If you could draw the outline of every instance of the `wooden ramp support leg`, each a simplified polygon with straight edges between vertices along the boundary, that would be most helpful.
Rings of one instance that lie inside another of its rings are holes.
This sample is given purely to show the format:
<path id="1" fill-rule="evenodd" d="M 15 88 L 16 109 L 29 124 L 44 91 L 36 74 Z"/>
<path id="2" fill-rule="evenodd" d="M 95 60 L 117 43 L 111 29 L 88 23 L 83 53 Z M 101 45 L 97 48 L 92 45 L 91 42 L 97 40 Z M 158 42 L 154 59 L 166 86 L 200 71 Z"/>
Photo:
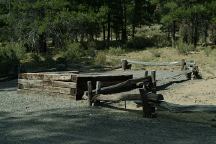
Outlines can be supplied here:
<path id="1" fill-rule="evenodd" d="M 153 85 L 152 92 L 156 94 L 156 71 L 151 71 L 151 76 Z"/>
<path id="2" fill-rule="evenodd" d="M 92 99 L 93 95 L 92 94 L 92 82 L 90 81 L 87 82 L 88 90 L 88 100 L 89 106 L 92 106 Z"/>

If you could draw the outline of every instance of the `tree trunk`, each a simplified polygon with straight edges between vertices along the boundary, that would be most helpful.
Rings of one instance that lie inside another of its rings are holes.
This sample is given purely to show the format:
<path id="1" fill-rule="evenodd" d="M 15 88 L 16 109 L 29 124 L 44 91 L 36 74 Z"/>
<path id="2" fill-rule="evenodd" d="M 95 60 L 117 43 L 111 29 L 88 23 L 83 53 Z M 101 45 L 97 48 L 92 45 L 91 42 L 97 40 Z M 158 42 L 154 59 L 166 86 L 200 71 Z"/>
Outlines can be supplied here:
<path id="1" fill-rule="evenodd" d="M 172 47 L 175 48 L 176 46 L 176 35 L 175 37 L 176 31 L 176 23 L 177 22 L 173 21 L 172 26 Z"/>
<path id="2" fill-rule="evenodd" d="M 193 42 L 194 48 L 196 48 L 198 40 L 198 36 L 199 38 L 198 33 L 198 23 L 196 17 L 195 18 L 193 25 Z"/>
<path id="3" fill-rule="evenodd" d="M 107 24 L 108 22 L 107 30 L 108 34 L 107 32 L 107 39 L 108 45 L 110 41 L 111 27 L 111 15 L 109 11 L 108 17 Z"/>
<path id="4" fill-rule="evenodd" d="M 46 36 L 45 32 L 39 35 L 39 51 L 43 53 L 46 53 L 47 51 L 47 45 L 46 40 Z"/>
<path id="5" fill-rule="evenodd" d="M 44 31 L 40 34 L 39 35 L 39 51 L 43 53 L 47 52 L 47 48 L 46 37 L 46 32 Z M 45 17 L 45 8 L 41 8 L 40 11 L 40 20 L 43 21 Z"/>
<path id="6" fill-rule="evenodd" d="M 125 0 L 123 0 L 123 4 L 122 8 L 123 14 L 123 18 L 122 23 L 123 21 L 122 26 L 122 40 L 123 42 L 127 41 L 127 22 L 126 9 L 126 4 Z"/>
<path id="7" fill-rule="evenodd" d="M 107 40 L 106 39 L 106 32 L 105 25 L 103 25 L 103 41 Z"/>
<path id="8" fill-rule="evenodd" d="M 207 42 L 208 32 L 208 21 L 206 21 L 205 24 L 204 37 L 204 46 L 207 46 Z"/>
<path id="9" fill-rule="evenodd" d="M 136 25 L 132 24 L 132 36 L 133 40 L 135 36 L 135 26 Z"/>

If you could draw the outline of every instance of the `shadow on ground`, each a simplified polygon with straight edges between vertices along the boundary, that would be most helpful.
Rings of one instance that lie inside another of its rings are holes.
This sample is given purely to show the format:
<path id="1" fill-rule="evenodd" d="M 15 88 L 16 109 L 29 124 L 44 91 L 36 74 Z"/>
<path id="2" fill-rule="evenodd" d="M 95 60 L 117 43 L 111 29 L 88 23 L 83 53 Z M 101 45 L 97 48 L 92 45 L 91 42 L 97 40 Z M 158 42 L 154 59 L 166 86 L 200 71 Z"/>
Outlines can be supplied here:
<path id="1" fill-rule="evenodd" d="M 98 108 L 96 109 L 81 108 L 77 109 L 55 109 L 43 111 L 32 112 L 21 114 L 10 113 L 4 112 L 0 112 L 0 142 L 3 144 L 29 144 L 27 143 L 36 144 L 86 144 L 121 144 L 154 144 L 158 143 L 175 144 L 181 144 L 216 143 L 216 129 L 203 125 L 191 123 L 186 123 L 163 119 L 144 119 L 139 116 L 131 118 L 130 113 L 110 113 Z"/>

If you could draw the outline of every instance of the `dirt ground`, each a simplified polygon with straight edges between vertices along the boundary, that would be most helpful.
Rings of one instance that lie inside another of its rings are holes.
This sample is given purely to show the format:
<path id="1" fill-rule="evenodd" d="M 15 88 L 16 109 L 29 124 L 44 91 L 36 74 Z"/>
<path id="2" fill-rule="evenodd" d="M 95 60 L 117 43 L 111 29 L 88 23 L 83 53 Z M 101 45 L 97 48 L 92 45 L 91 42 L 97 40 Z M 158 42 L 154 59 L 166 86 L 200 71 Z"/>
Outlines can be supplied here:
<path id="1" fill-rule="evenodd" d="M 163 91 L 163 94 L 167 102 L 168 102 L 185 105 L 191 105 L 195 104 L 202 105 L 216 105 L 216 79 L 214 78 L 215 79 L 199 80 L 190 81 L 183 83 L 179 84 L 174 88 L 173 88 Z"/>
<path id="2" fill-rule="evenodd" d="M 197 144 L 201 143 L 216 144 L 216 113 L 171 113 L 167 111 L 158 111 L 158 118 L 154 119 L 150 119 L 142 118 L 142 111 L 132 102 L 127 102 L 127 110 L 124 109 L 124 103 L 112 104 L 114 105 L 104 104 L 102 107 L 88 108 L 86 101 L 81 101 L 77 102 L 72 99 L 59 96 L 53 97 L 36 93 L 17 93 L 16 88 L 16 81 L 0 83 L 0 143 L 7 144 L 60 144 L 111 144 L 116 143 L 121 144 L 156 144 L 160 143 L 171 144 Z M 185 93 L 181 93 L 182 89 L 194 86 L 201 85 L 204 81 L 188 81 L 164 91 L 165 95 L 165 99 L 171 102 L 190 104 L 191 99 L 183 98 L 179 100 Z M 206 84 L 210 91 L 214 92 L 214 87 L 208 87 L 207 83 L 211 84 L 215 84 L 214 80 L 208 80 Z M 177 100 L 174 99 L 173 90 L 177 95 Z M 205 104 L 207 103 L 205 100 L 199 99 Z M 209 99 L 209 104 L 214 104 Z M 211 95 L 211 92 L 206 98 Z M 188 95 L 190 92 L 188 89 Z"/>

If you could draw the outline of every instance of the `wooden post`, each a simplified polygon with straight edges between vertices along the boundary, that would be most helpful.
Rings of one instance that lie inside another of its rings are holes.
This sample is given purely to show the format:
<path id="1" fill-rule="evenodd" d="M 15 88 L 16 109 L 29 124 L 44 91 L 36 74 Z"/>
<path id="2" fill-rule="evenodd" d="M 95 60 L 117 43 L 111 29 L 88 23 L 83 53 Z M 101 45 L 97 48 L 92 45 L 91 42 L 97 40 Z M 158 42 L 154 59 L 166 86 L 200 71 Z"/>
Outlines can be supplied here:
<path id="1" fill-rule="evenodd" d="M 142 101 L 143 115 L 143 117 L 148 118 L 152 118 L 152 107 L 149 103 L 147 98 L 147 94 L 148 94 L 147 90 L 143 89 L 145 88 L 140 88 L 142 89 L 139 89 Z"/>
<path id="2" fill-rule="evenodd" d="M 145 71 L 145 75 L 143 76 L 147 77 L 148 75 L 148 71 Z"/>
<path id="3" fill-rule="evenodd" d="M 181 67 L 181 71 L 185 70 L 186 68 L 186 63 L 185 59 L 182 59 Z"/>
<path id="4" fill-rule="evenodd" d="M 87 82 L 88 90 L 88 100 L 89 106 L 92 106 L 92 99 L 93 95 L 92 94 L 92 82 L 90 81 Z"/>
<path id="5" fill-rule="evenodd" d="M 127 70 L 128 64 L 127 60 L 123 59 L 125 60 L 122 60 L 122 68 L 125 72 L 126 68 Z"/>
<path id="6" fill-rule="evenodd" d="M 156 94 L 156 71 L 151 71 L 151 76 L 153 85 L 152 92 Z"/>
<path id="7" fill-rule="evenodd" d="M 195 72 L 195 66 L 193 66 L 192 69 L 191 75 L 190 76 L 191 80 L 194 80 L 195 76 L 194 74 Z"/>
<path id="8" fill-rule="evenodd" d="M 127 104 L 125 99 L 124 103 L 125 101 L 125 111 L 127 108 Z"/>
<path id="9" fill-rule="evenodd" d="M 96 84 L 96 90 L 95 94 L 98 95 L 100 94 L 101 86 L 101 84 L 102 86 L 101 81 L 97 81 Z M 96 106 L 100 105 L 100 101 L 99 100 L 95 100 L 94 102 L 94 106 Z"/>
<path id="10" fill-rule="evenodd" d="M 96 94 L 99 94 L 101 89 L 101 81 L 97 81 L 96 84 Z"/>

